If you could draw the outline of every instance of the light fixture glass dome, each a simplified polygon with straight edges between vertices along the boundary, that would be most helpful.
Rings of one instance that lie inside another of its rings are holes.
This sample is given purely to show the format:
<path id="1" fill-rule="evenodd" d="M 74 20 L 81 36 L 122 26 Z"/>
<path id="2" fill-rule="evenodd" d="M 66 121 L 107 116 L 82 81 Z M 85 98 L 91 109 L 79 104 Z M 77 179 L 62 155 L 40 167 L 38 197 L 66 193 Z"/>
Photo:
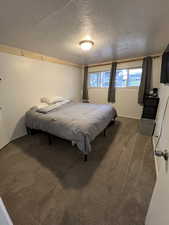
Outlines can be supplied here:
<path id="1" fill-rule="evenodd" d="M 87 51 L 89 51 L 92 47 L 94 44 L 94 42 L 90 40 L 84 40 L 79 43 L 79 44 L 82 50 Z"/>

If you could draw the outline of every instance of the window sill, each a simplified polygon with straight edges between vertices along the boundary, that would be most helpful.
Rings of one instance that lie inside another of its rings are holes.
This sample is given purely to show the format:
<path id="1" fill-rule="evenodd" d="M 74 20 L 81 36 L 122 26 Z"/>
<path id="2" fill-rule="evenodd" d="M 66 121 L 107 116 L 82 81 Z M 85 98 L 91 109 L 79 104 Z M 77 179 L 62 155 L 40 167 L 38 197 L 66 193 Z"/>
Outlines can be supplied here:
<path id="1" fill-rule="evenodd" d="M 129 86 L 125 87 L 115 87 L 118 89 L 139 89 L 139 87 L 137 86 Z"/>
<path id="2" fill-rule="evenodd" d="M 114 87 L 117 89 L 125 89 L 123 90 L 128 89 L 139 89 L 139 87 L 138 86 L 134 86 L 128 87 L 130 86 L 126 87 Z M 88 87 L 88 89 L 109 89 L 106 87 Z"/>
<path id="3" fill-rule="evenodd" d="M 88 89 L 108 89 L 108 87 L 88 87 Z"/>

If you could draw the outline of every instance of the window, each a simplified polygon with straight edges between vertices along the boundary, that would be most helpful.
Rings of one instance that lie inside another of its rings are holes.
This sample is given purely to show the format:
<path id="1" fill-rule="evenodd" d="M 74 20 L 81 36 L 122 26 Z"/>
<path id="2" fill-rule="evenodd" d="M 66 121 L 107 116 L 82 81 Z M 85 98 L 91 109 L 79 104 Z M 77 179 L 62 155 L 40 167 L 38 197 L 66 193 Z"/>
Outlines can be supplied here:
<path id="1" fill-rule="evenodd" d="M 126 87 L 127 85 L 128 70 L 126 69 L 120 69 L 116 71 L 116 87 Z"/>
<path id="2" fill-rule="evenodd" d="M 92 87 L 98 87 L 98 83 L 99 73 L 91 73 L 89 76 L 89 86 Z"/>
<path id="3" fill-rule="evenodd" d="M 127 69 L 117 69 L 116 74 L 116 87 L 136 87 L 140 85 L 142 70 L 142 68 L 131 68 Z M 97 72 L 89 73 L 89 87 L 96 88 L 108 88 L 109 86 L 110 75 L 110 71 L 104 71 L 102 72 Z"/>
<path id="4" fill-rule="evenodd" d="M 129 69 L 129 73 L 127 74 L 129 74 L 128 79 L 128 86 L 140 86 L 141 77 L 142 73 L 142 69 L 140 68 L 137 68 L 133 69 Z"/>
<path id="5" fill-rule="evenodd" d="M 136 87 L 140 85 L 142 70 L 142 68 L 133 68 L 129 69 L 118 69 L 116 73 L 116 87 Z"/>
<path id="6" fill-rule="evenodd" d="M 102 71 L 104 72 L 99 72 L 89 73 L 89 87 L 96 88 L 100 87 L 103 88 L 107 88 L 109 87 L 110 71 Z"/>
<path id="7" fill-rule="evenodd" d="M 107 71 L 105 72 L 101 72 L 101 76 L 100 85 L 102 87 L 106 87 L 104 88 L 109 87 L 110 73 L 111 72 Z"/>

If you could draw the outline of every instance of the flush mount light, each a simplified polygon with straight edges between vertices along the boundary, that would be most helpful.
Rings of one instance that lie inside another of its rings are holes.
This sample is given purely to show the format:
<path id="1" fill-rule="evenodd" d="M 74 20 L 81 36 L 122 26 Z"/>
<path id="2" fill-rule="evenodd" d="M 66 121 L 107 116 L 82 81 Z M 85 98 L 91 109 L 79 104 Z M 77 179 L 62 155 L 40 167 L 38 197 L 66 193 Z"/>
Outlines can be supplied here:
<path id="1" fill-rule="evenodd" d="M 84 40 L 79 43 L 79 44 L 82 50 L 87 51 L 91 49 L 94 44 L 94 42 L 90 40 Z"/>

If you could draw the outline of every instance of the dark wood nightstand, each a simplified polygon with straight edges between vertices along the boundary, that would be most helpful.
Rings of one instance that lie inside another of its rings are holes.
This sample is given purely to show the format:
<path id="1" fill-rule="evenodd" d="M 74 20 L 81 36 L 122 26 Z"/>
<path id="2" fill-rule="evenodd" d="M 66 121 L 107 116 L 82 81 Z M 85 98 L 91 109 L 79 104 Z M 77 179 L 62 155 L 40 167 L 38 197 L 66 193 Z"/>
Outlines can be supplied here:
<path id="1" fill-rule="evenodd" d="M 144 99 L 144 105 L 143 109 L 142 118 L 153 119 L 155 120 L 158 106 L 159 102 L 159 97 L 157 97 L 145 96 Z"/>

